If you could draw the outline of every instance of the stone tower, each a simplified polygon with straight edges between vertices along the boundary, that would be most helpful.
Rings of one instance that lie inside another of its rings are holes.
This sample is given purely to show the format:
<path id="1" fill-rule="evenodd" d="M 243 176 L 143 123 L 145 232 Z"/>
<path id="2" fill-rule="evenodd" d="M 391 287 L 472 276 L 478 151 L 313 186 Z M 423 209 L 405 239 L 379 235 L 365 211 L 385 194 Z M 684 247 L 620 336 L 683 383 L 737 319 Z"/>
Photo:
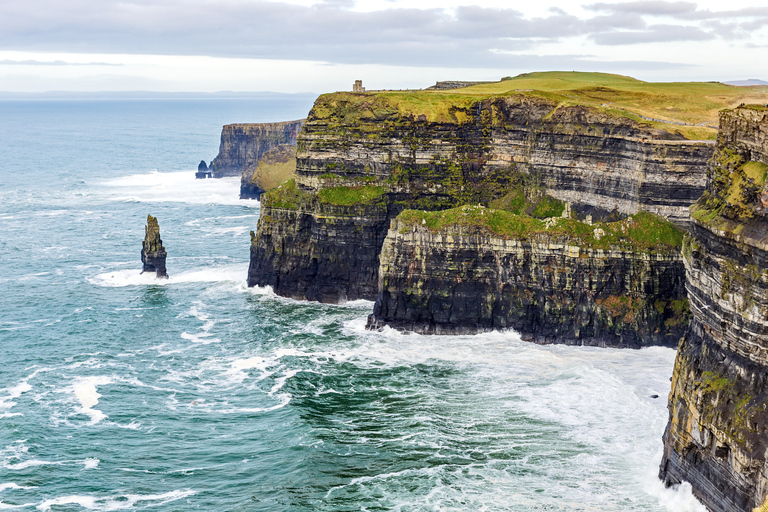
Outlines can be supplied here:
<path id="1" fill-rule="evenodd" d="M 362 80 L 356 80 L 353 85 L 352 93 L 353 92 L 360 93 L 365 92 L 365 88 L 362 85 Z"/>

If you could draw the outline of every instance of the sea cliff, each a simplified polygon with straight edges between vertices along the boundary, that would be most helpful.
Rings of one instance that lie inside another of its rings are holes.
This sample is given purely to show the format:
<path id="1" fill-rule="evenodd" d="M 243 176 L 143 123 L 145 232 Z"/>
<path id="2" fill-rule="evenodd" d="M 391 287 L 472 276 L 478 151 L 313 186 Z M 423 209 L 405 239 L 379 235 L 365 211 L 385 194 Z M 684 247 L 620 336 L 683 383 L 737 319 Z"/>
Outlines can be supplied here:
<path id="1" fill-rule="evenodd" d="M 676 361 L 669 400 L 670 420 L 664 435 L 664 453 L 659 475 L 669 484 L 690 481 L 696 496 L 713 512 L 748 511 L 767 504 L 768 491 L 768 286 L 768 229 L 766 175 L 768 168 L 768 109 L 761 107 L 745 107 L 722 112 L 716 152 L 707 168 L 707 190 L 692 208 L 693 227 L 684 242 L 683 254 L 692 319 L 689 330 L 681 342 Z"/>
<path id="2" fill-rule="evenodd" d="M 590 226 L 572 219 L 550 218 L 543 221 L 480 207 L 468 206 L 436 213 L 406 211 L 393 222 L 382 249 L 379 276 L 379 293 L 368 328 L 389 327 L 426 334 L 469 334 L 496 329 L 515 329 L 526 341 L 635 348 L 651 345 L 675 346 L 688 325 L 688 305 L 685 297 L 684 270 L 679 252 L 682 230 L 651 214 L 644 213 L 616 222 Z"/>
<path id="3" fill-rule="evenodd" d="M 219 152 L 211 163 L 210 168 L 213 173 L 213 177 L 234 176 L 239 176 L 243 173 L 253 174 L 263 154 L 274 147 L 282 145 L 295 145 L 304 120 L 285 122 L 225 125 L 222 130 Z"/>
<path id="4" fill-rule="evenodd" d="M 298 138 L 296 181 L 265 196 L 261 218 L 252 245 L 248 285 L 271 285 L 278 294 L 303 299 L 337 302 L 354 298 L 376 299 L 378 286 L 379 254 L 392 220 L 405 209 L 442 210 L 468 204 L 488 205 L 508 194 L 518 175 L 532 176 L 545 194 L 569 203 L 573 217 L 618 219 L 643 210 L 658 214 L 684 226 L 689 222 L 688 206 L 704 190 L 704 164 L 714 149 L 710 143 L 685 140 L 678 134 L 643 123 L 625 113 L 606 108 L 567 105 L 547 94 L 518 93 L 501 96 L 482 96 L 428 92 L 363 94 L 337 93 L 319 96 Z"/>

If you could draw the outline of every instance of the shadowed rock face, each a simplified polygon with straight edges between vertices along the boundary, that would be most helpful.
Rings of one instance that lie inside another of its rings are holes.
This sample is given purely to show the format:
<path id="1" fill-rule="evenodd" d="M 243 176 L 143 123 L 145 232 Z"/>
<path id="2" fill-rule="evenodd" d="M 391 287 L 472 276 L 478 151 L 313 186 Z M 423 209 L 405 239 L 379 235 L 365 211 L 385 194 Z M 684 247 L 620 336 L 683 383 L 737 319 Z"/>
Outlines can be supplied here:
<path id="1" fill-rule="evenodd" d="M 168 278 L 166 271 L 166 258 L 167 254 L 161 240 L 159 226 L 157 219 L 148 214 L 147 221 L 147 225 L 145 228 L 145 238 L 142 244 L 141 259 L 143 266 L 142 273 L 147 272 L 156 272 L 156 277 L 161 278 Z"/>
<path id="2" fill-rule="evenodd" d="M 633 348 L 654 345 L 676 346 L 688 323 L 688 309 L 685 297 L 684 270 L 678 249 L 674 246 L 641 250 L 629 247 L 606 250 L 578 246 L 578 240 L 568 236 L 544 233 L 518 238 L 498 236 L 482 227 L 453 225 L 435 232 L 420 223 L 407 223 L 399 217 L 392 224 L 380 255 L 379 294 L 367 328 L 374 329 L 385 326 L 425 334 L 469 334 L 498 329 L 514 329 L 526 340 L 534 342 Z M 634 222 L 631 217 L 620 224 Z"/>
<path id="3" fill-rule="evenodd" d="M 391 222 L 404 209 L 441 210 L 467 204 L 487 204 L 507 193 L 512 173 L 538 175 L 547 193 L 573 205 L 573 211 L 626 215 L 648 210 L 683 226 L 689 222 L 687 208 L 703 191 L 705 162 L 713 152 L 713 145 L 682 140 L 677 135 L 641 125 L 630 119 L 579 106 L 561 107 L 543 98 L 515 96 L 482 100 L 468 106 L 450 107 L 450 118 L 432 122 L 425 116 L 401 115 L 395 106 L 379 106 L 377 95 L 347 95 L 340 93 L 318 97 L 298 138 L 296 187 L 307 199 L 296 202 L 281 200 L 279 189 L 262 196 L 261 218 L 251 248 L 249 285 L 272 285 L 276 294 L 303 299 L 337 302 L 354 298 L 377 299 L 379 256 Z M 353 190 L 376 186 L 382 193 L 375 203 L 333 200 L 340 189 Z"/>
<path id="4" fill-rule="evenodd" d="M 222 130 L 219 152 L 212 162 L 210 168 L 213 172 L 213 177 L 240 176 L 244 173 L 253 173 L 264 153 L 271 149 L 281 145 L 296 145 L 298 135 L 305 120 L 283 122 L 225 125 Z"/>
<path id="5" fill-rule="evenodd" d="M 694 494 L 713 512 L 749 511 L 765 503 L 768 493 L 768 223 L 763 200 L 768 159 L 768 109 L 747 107 L 721 113 L 717 149 L 708 166 L 708 183 L 706 192 L 692 208 L 693 226 L 684 243 L 683 252 L 692 319 L 689 331 L 681 342 L 675 365 L 669 402 L 670 419 L 664 437 L 664 453 L 659 475 L 668 484 L 691 481 Z"/>

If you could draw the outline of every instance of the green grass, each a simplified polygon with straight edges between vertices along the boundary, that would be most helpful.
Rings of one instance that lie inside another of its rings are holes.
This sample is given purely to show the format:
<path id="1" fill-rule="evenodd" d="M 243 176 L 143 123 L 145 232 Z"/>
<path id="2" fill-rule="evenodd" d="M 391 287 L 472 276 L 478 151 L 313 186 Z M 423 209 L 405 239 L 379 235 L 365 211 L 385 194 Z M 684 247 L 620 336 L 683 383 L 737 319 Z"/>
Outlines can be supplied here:
<path id="1" fill-rule="evenodd" d="M 750 161 L 744 164 L 743 171 L 746 177 L 753 180 L 754 184 L 760 187 L 764 186 L 768 169 L 768 165 L 762 162 Z"/>
<path id="2" fill-rule="evenodd" d="M 312 195 L 299 189 L 295 183 L 295 179 L 291 179 L 279 187 L 268 192 L 262 195 L 262 202 L 265 207 L 292 209 L 297 209 L 301 206 L 309 203 L 312 199 Z"/>
<path id="3" fill-rule="evenodd" d="M 716 129 L 700 126 L 682 126 L 643 120 L 639 116 L 668 121 L 717 126 L 719 110 L 734 107 L 742 103 L 768 104 L 768 86 L 736 87 L 714 82 L 678 82 L 660 83 L 646 82 L 625 76 L 604 73 L 564 72 L 554 71 L 524 74 L 510 79 L 453 90 L 389 91 L 362 93 L 343 92 L 321 95 L 316 102 L 310 120 L 324 120 L 332 124 L 363 120 L 380 120 L 400 118 L 424 119 L 431 122 L 449 122 L 461 124 L 471 120 L 473 106 L 480 100 L 496 97 L 513 96 L 527 96 L 543 98 L 558 106 L 584 105 L 602 111 L 608 115 L 628 117 L 646 125 L 673 132 L 678 131 L 685 137 L 692 140 L 715 139 Z"/>
<path id="4" fill-rule="evenodd" d="M 321 202 L 342 206 L 351 206 L 357 204 L 371 204 L 382 198 L 385 191 L 383 187 L 372 185 L 364 186 L 342 187 L 334 187 L 322 189 L 318 192 L 318 196 Z"/>
<path id="5" fill-rule="evenodd" d="M 684 232 L 672 223 L 658 216 L 645 212 L 640 212 L 621 221 L 591 225 L 573 219 L 555 218 L 542 220 L 501 210 L 489 209 L 478 206 L 465 206 L 457 208 L 433 212 L 410 210 L 403 211 L 398 218 L 408 225 L 423 225 L 433 232 L 449 231 L 457 227 L 475 227 L 504 238 L 526 240 L 545 234 L 553 238 L 567 238 L 566 242 L 588 248 L 602 249 L 617 248 L 642 251 L 649 250 L 661 251 L 680 250 Z"/>

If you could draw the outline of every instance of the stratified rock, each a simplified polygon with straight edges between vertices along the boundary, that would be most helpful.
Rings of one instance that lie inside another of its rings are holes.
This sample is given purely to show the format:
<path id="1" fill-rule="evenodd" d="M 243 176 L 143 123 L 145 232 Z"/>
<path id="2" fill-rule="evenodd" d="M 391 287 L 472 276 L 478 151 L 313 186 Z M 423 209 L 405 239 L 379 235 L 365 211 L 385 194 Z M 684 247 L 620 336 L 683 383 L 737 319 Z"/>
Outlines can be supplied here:
<path id="1" fill-rule="evenodd" d="M 143 265 L 142 275 L 145 272 L 156 272 L 156 277 L 161 278 L 168 278 L 166 271 L 166 258 L 167 254 L 161 240 L 159 226 L 157 219 L 148 214 L 147 221 L 147 225 L 145 228 L 145 238 L 142 244 L 141 258 Z"/>
<path id="2" fill-rule="evenodd" d="M 219 152 L 211 163 L 210 169 L 213 173 L 213 177 L 218 178 L 226 176 L 240 176 L 245 172 L 253 173 L 264 153 L 273 148 L 282 145 L 296 145 L 298 135 L 305 120 L 283 122 L 225 125 L 222 130 Z"/>
<path id="3" fill-rule="evenodd" d="M 278 189 L 262 196 L 261 218 L 251 252 L 250 285 L 272 286 L 278 295 L 335 303 L 355 297 L 376 300 L 378 285 L 379 255 L 391 221 L 404 209 L 441 210 L 467 204 L 487 204 L 507 194 L 514 175 L 537 176 L 545 193 L 571 205 L 573 213 L 594 218 L 619 218 L 642 211 L 650 211 L 685 227 L 689 221 L 688 206 L 702 193 L 705 181 L 705 164 L 715 148 L 713 144 L 684 140 L 681 136 L 641 124 L 629 117 L 583 106 L 561 106 L 556 102 L 536 96 L 514 95 L 453 103 L 450 98 L 422 114 L 402 114 L 395 95 L 336 93 L 319 97 L 298 137 L 296 180 L 284 191 Z M 375 204 L 361 198 L 359 191 L 378 191 Z M 300 193 L 306 200 L 294 201 L 287 197 Z"/>
<path id="4" fill-rule="evenodd" d="M 768 320 L 768 217 L 763 203 L 768 167 L 768 107 L 746 107 L 721 112 L 717 149 L 708 166 L 708 183 L 706 192 L 692 208 L 693 223 L 690 236 L 684 241 L 683 252 L 692 319 L 689 331 L 681 342 L 676 359 L 669 402 L 670 419 L 664 437 L 664 453 L 659 474 L 668 485 L 690 481 L 695 496 L 713 512 L 745 512 L 768 503 Z"/>
<path id="5" fill-rule="evenodd" d="M 561 218 L 538 220 L 480 207 L 466 207 L 435 213 L 406 211 L 393 221 L 380 254 L 379 294 L 367 327 L 374 330 L 384 326 L 422 334 L 472 334 L 491 330 L 514 329 L 528 342 L 638 348 L 653 345 L 676 346 L 688 325 L 688 307 L 685 291 L 685 273 L 679 250 L 683 231 L 665 220 L 648 213 L 592 228 L 578 221 Z M 637 240 L 634 236 L 645 231 L 664 234 L 651 240 Z M 512 226 L 516 223 L 521 227 L 505 232 L 493 226 Z"/>
<path id="6" fill-rule="evenodd" d="M 259 199 L 264 192 L 274 189 L 291 179 L 295 178 L 296 162 L 296 146 L 286 145 L 281 145 L 272 148 L 263 154 L 256 168 L 250 171 L 244 171 L 241 177 L 240 199 Z"/>

